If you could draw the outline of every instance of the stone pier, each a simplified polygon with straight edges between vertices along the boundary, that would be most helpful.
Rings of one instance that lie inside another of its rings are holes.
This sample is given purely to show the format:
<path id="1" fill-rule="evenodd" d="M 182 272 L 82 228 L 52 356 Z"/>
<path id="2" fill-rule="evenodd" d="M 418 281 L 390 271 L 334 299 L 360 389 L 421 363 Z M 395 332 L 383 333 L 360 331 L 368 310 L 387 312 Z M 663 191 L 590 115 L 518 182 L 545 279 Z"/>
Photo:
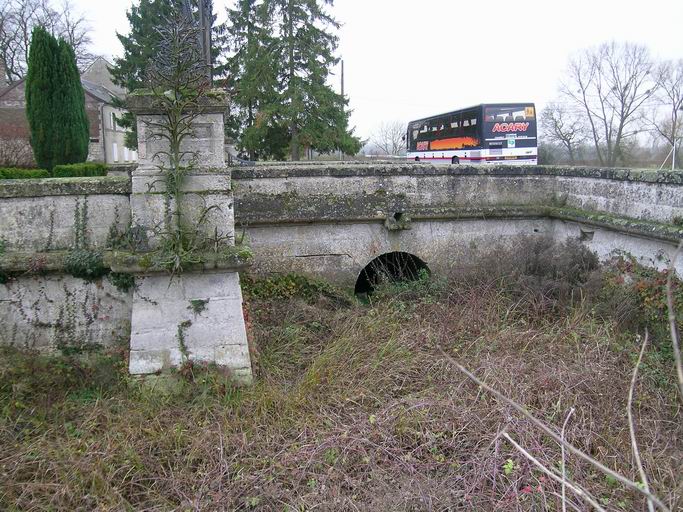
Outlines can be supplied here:
<path id="1" fill-rule="evenodd" d="M 217 93 L 205 98 L 192 121 L 193 133 L 183 141 L 183 150 L 191 153 L 195 164 L 182 182 L 182 218 L 192 235 L 203 240 L 200 261 L 183 266 L 182 271 L 172 273 L 154 259 L 168 229 L 169 209 L 173 207 L 174 199 L 166 194 L 163 166 L 168 164 L 162 153 L 168 150 L 168 144 L 151 126 L 162 119 L 160 113 L 153 108 L 153 97 L 138 93 L 129 99 L 129 109 L 137 115 L 138 127 L 139 166 L 132 174 L 131 197 L 131 224 L 138 246 L 134 254 L 123 254 L 113 260 L 112 271 L 134 273 L 135 279 L 131 319 L 130 374 L 152 374 L 189 361 L 197 363 L 213 363 L 229 369 L 239 382 L 250 383 L 252 378 L 251 365 L 242 306 L 242 297 L 238 272 L 246 266 L 248 251 L 235 247 L 234 228 L 234 205 L 230 174 L 224 159 L 224 116 L 228 105 L 224 97 Z M 208 240 L 214 251 L 206 250 Z"/>

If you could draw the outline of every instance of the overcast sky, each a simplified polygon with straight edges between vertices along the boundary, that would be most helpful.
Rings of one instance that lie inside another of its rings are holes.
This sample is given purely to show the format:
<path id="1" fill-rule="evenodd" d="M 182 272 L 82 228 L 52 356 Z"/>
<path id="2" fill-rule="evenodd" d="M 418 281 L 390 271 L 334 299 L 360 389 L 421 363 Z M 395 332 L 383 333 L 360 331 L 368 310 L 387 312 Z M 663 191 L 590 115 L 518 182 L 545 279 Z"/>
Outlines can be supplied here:
<path id="1" fill-rule="evenodd" d="M 352 121 L 359 135 L 367 138 L 381 121 L 398 120 L 403 122 L 484 102 L 534 102 L 541 107 L 556 96 L 557 86 L 572 52 L 609 40 L 632 41 L 648 46 L 655 57 L 663 59 L 683 58 L 683 0 L 486 0 L 336 0 L 330 11 L 341 24 L 339 54 L 345 61 L 345 90 L 353 110 Z M 74 5 L 83 12 L 93 28 L 94 52 L 108 56 L 119 55 L 122 50 L 114 33 L 128 31 L 126 12 L 132 0 L 73 0 Z M 214 7 L 221 20 L 231 0 L 214 0 Z M 339 89 L 339 75 L 336 69 L 333 84 Z"/>

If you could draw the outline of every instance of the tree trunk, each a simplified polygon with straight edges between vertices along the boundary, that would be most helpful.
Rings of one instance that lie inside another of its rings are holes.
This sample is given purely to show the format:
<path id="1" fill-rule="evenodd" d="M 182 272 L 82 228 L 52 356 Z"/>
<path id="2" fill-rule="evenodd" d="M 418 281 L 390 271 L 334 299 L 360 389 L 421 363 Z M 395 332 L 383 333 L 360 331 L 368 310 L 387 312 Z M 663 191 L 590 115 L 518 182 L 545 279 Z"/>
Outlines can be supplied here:
<path id="1" fill-rule="evenodd" d="M 298 139 L 298 128 L 293 120 L 290 125 L 291 137 L 291 161 L 300 161 L 300 153 Z"/>
<path id="2" fill-rule="evenodd" d="M 294 60 L 294 45 L 293 22 L 293 11 L 292 0 L 288 1 L 288 24 L 287 29 L 289 69 L 289 74 L 288 93 L 290 101 L 290 120 L 289 124 L 291 139 L 290 145 L 292 161 L 298 161 L 300 157 L 298 137 L 298 127 L 296 123 L 295 98 L 294 81 L 295 77 Z"/>

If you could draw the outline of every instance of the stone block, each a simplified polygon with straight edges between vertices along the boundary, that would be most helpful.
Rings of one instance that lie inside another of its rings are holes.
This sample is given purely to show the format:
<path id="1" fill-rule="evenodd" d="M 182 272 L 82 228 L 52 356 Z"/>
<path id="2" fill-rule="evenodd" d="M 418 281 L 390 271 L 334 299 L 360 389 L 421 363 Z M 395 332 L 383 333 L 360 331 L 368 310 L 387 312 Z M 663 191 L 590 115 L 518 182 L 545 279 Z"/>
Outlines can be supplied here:
<path id="1" fill-rule="evenodd" d="M 219 364 L 231 370 L 240 370 L 240 378 L 249 380 L 251 376 L 249 352 L 242 307 L 242 299 L 238 273 L 217 271 L 200 273 L 185 273 L 173 277 L 161 274 L 135 277 L 137 287 L 133 300 L 131 335 L 130 372 L 134 374 L 151 373 L 182 364 L 186 357 L 193 361 Z"/>

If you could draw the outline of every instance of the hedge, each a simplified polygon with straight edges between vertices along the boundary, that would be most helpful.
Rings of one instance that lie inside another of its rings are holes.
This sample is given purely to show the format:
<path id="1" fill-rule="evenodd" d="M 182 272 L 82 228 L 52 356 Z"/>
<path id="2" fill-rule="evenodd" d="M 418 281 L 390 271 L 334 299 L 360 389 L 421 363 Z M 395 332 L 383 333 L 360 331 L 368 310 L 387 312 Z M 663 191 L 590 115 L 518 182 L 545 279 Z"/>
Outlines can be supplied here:
<path id="1" fill-rule="evenodd" d="M 108 168 L 105 164 L 88 162 L 89 163 L 83 163 L 63 165 L 58 165 L 53 168 L 51 175 L 53 177 L 81 177 L 102 176 L 106 176 Z"/>
<path id="2" fill-rule="evenodd" d="M 50 177 L 50 173 L 46 170 L 40 169 L 7 168 L 6 168 L 0 168 L 0 179 L 31 179 L 46 178 Z"/>

